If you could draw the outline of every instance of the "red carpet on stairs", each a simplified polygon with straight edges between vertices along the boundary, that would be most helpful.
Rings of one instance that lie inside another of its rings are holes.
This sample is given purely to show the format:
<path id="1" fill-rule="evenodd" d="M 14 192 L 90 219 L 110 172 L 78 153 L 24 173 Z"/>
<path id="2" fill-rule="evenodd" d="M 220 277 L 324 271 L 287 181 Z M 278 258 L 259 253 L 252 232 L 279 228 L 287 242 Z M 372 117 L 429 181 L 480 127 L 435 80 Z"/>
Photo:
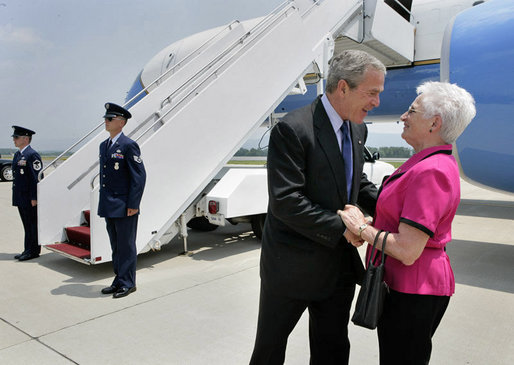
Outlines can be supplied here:
<path id="1" fill-rule="evenodd" d="M 58 252 L 72 258 L 84 260 L 85 259 L 90 259 L 91 254 L 90 251 L 90 211 L 88 210 L 83 211 L 84 222 L 81 226 L 69 227 L 65 227 L 66 235 L 69 241 L 47 245 L 45 246 L 54 252 Z"/>
<path id="2" fill-rule="evenodd" d="M 81 259 L 89 259 L 90 257 L 90 251 L 79 247 L 77 246 L 66 243 L 56 243 L 58 244 L 54 244 L 46 245 L 47 248 L 55 252 L 60 252 L 65 254 L 66 255 Z"/>
<path id="3" fill-rule="evenodd" d="M 87 223 L 88 228 L 90 225 L 90 210 L 85 210 L 87 211 L 83 211 L 84 217 Z"/>
<path id="4" fill-rule="evenodd" d="M 68 239 L 69 243 L 77 244 L 79 247 L 90 249 L 90 227 L 82 226 L 78 226 L 76 227 L 67 227 L 66 232 Z"/>

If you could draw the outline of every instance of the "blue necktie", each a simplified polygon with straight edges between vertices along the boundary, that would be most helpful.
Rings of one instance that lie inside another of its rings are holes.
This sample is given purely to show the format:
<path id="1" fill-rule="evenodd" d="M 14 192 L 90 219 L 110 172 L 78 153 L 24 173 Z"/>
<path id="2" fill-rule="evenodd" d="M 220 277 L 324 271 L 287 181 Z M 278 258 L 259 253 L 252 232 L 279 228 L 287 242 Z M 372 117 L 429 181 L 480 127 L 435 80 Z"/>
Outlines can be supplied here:
<path id="1" fill-rule="evenodd" d="M 342 151 L 345 167 L 345 171 L 347 186 L 347 196 L 349 202 L 350 200 L 352 184 L 353 171 L 352 149 L 348 123 L 350 122 L 344 121 L 341 130 L 343 134 L 342 145 Z"/>

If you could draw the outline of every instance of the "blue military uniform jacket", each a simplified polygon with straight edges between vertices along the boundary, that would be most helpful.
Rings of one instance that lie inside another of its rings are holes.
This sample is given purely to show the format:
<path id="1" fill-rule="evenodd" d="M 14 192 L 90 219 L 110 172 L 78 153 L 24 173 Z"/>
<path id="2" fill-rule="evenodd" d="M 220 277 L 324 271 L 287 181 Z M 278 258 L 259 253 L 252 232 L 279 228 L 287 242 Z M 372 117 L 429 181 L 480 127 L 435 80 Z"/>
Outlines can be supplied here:
<path id="1" fill-rule="evenodd" d="M 40 155 L 28 145 L 23 152 L 17 151 L 14 156 L 12 164 L 13 180 L 12 189 L 13 193 L 12 198 L 12 202 L 13 206 L 31 206 L 31 200 L 37 200 L 37 190 L 38 174 L 42 168 L 42 163 Z"/>
<path id="2" fill-rule="evenodd" d="M 108 139 L 100 144 L 100 194 L 98 210 L 98 215 L 102 217 L 114 218 L 127 217 L 127 208 L 138 209 L 140 204 L 146 180 L 146 174 L 143 162 L 140 156 L 140 149 L 137 143 L 122 133 L 114 144 L 106 152 Z"/>

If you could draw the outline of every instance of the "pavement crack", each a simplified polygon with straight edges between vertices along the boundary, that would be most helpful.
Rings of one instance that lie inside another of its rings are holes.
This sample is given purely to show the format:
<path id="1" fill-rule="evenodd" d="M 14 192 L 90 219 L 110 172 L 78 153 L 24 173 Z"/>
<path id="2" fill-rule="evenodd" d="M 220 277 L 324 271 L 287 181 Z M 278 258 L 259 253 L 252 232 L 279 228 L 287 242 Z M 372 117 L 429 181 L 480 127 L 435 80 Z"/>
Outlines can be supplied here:
<path id="1" fill-rule="evenodd" d="M 29 340 L 23 342 L 35 341 L 62 357 L 74 364 L 79 364 L 79 363 L 73 360 L 64 354 L 60 352 L 54 348 L 43 342 L 40 338 L 41 336 L 36 337 L 31 335 L 22 329 L 6 320 L 4 318 L 0 318 L 1 321 L 27 336 Z M 17 343 L 6 347 L 3 349 L 13 347 L 18 345 L 21 343 Z"/>

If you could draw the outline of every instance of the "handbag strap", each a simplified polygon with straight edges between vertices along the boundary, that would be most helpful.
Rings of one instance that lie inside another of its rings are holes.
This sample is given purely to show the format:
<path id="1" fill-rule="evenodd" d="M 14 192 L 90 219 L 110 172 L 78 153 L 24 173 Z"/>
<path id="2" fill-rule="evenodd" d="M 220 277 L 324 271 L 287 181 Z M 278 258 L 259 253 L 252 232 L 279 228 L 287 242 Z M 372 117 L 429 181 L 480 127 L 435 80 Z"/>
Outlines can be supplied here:
<path id="1" fill-rule="evenodd" d="M 374 242 L 370 254 L 367 267 L 368 267 L 371 265 L 372 259 L 373 257 L 373 265 L 375 264 L 376 260 L 376 251 L 377 251 L 376 247 L 378 240 L 379 237 L 382 232 L 384 232 L 383 230 L 379 230 L 376 235 L 374 239 Z"/>
<path id="2" fill-rule="evenodd" d="M 387 241 L 387 238 L 390 232 L 386 231 L 385 232 L 382 244 L 382 251 L 381 264 L 384 266 L 387 255 L 385 255 L 385 249 Z"/>

